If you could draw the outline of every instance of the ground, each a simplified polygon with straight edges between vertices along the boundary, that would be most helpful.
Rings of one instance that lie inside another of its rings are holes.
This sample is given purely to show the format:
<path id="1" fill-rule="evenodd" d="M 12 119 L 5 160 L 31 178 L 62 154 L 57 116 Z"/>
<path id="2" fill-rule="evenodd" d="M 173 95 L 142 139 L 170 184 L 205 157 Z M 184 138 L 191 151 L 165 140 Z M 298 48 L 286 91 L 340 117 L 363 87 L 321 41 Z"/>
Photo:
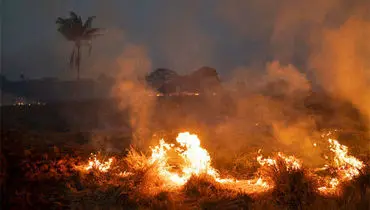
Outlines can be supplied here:
<path id="1" fill-rule="evenodd" d="M 122 132 L 112 131 L 107 141 L 114 144 L 110 146 L 119 150 L 108 150 L 104 143 L 104 149 L 99 147 L 99 141 L 92 140 L 107 134 L 101 133 L 101 129 L 91 129 L 98 127 L 99 117 L 92 115 L 97 106 L 103 106 L 102 103 L 97 104 L 87 103 L 83 105 L 79 104 L 73 106 L 74 113 L 67 115 L 65 105 L 63 111 L 56 112 L 58 105 L 43 107 L 10 107 L 2 108 L 3 123 L 1 134 L 1 169 L 2 209 L 86 209 L 90 208 L 105 209 L 370 209 L 370 180 L 368 170 L 359 178 L 343 186 L 343 193 L 339 196 L 322 196 L 312 190 L 315 183 L 310 180 L 305 171 L 285 174 L 279 173 L 274 175 L 279 186 L 276 190 L 256 195 L 251 195 L 227 189 L 208 177 L 192 177 L 185 186 L 178 190 L 172 191 L 165 189 L 153 190 L 156 186 L 156 182 L 152 182 L 150 169 L 138 171 L 136 176 L 119 178 L 97 172 L 82 173 L 74 168 L 87 160 L 91 152 L 95 152 L 100 149 L 105 156 L 113 155 L 120 160 L 124 160 L 132 140 L 128 121 L 124 119 L 125 114 L 121 114 L 122 118 L 114 119 L 112 123 L 119 126 L 126 127 Z M 218 151 L 219 147 L 215 146 L 210 139 L 218 139 L 211 131 L 206 131 L 202 136 L 205 140 L 205 146 L 209 151 L 214 161 L 215 167 L 234 176 L 249 176 L 256 171 L 256 163 L 253 158 L 258 148 L 258 144 L 246 148 L 243 153 L 236 150 L 226 158 Z M 161 125 L 156 130 L 156 134 L 165 136 L 169 138 L 182 129 L 179 122 L 171 125 L 170 121 L 164 118 L 157 118 Z M 80 117 L 85 118 L 70 124 L 72 118 L 63 118 L 66 116 L 70 117 L 81 110 Z M 368 165 L 369 154 L 355 154 Z M 185 108 L 177 112 L 178 119 L 184 119 Z M 206 129 L 188 122 L 189 127 L 200 130 Z M 163 105 L 166 109 L 177 106 L 177 102 Z M 106 113 L 105 117 L 109 116 L 115 113 Z M 123 167 L 127 167 L 127 163 L 122 162 Z M 207 116 L 213 113 L 202 113 Z"/>

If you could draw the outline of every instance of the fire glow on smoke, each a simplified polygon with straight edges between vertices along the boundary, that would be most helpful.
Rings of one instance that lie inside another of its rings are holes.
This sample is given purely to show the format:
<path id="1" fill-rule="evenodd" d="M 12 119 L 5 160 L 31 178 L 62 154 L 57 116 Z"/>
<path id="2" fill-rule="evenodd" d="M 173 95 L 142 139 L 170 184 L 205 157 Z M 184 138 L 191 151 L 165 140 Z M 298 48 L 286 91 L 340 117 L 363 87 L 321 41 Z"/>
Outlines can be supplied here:
<path id="1" fill-rule="evenodd" d="M 274 183 L 268 182 L 269 178 L 260 175 L 248 180 L 240 180 L 232 178 L 221 178 L 220 174 L 216 169 L 212 167 L 211 158 L 207 150 L 201 147 L 200 141 L 197 135 L 186 132 L 179 133 L 176 139 L 176 144 L 168 144 L 162 138 L 159 142 L 159 144 L 151 149 L 151 156 L 145 159 L 146 163 L 137 163 L 140 164 L 146 164 L 155 166 L 155 173 L 166 182 L 166 187 L 174 189 L 181 187 L 186 184 L 189 179 L 194 176 L 206 175 L 213 178 L 215 181 L 232 189 L 240 190 L 248 194 L 257 193 L 262 193 L 270 190 L 274 188 Z M 317 188 L 318 192 L 324 195 L 329 195 L 338 193 L 340 184 L 347 182 L 357 177 L 365 166 L 364 163 L 352 156 L 348 155 L 348 148 L 335 140 L 329 139 L 328 141 L 330 149 L 334 154 L 334 159 L 335 175 L 328 177 L 318 177 L 323 185 Z M 293 156 L 288 156 L 279 152 L 276 158 L 264 158 L 260 153 L 257 157 L 257 162 L 263 167 L 277 167 L 277 158 L 283 161 L 287 171 L 294 171 L 302 169 L 302 161 Z M 109 171 L 114 159 L 110 158 L 106 161 L 99 160 L 96 155 L 92 155 L 88 163 L 80 168 L 86 171 L 95 170 L 105 173 Z M 177 170 L 173 170 L 174 167 L 169 162 L 171 152 L 176 154 L 181 160 L 176 163 Z M 128 171 L 123 171 L 116 175 L 124 177 L 136 174 Z"/>

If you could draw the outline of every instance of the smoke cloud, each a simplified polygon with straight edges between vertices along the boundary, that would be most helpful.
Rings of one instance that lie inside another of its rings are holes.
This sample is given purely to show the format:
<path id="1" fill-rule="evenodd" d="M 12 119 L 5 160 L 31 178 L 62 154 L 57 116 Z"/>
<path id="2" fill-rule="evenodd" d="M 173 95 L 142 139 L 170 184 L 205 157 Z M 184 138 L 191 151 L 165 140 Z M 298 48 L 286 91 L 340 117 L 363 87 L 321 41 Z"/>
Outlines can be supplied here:
<path id="1" fill-rule="evenodd" d="M 96 1 L 85 7 L 83 3 L 51 4 L 47 7 L 55 10 L 42 9 L 22 10 L 23 14 L 43 15 L 36 19 L 46 21 L 43 27 L 50 23 L 48 18 L 67 15 L 69 10 L 74 10 L 85 18 L 90 15 L 97 15 L 95 26 L 108 29 L 106 34 L 93 41 L 93 49 L 91 57 L 82 59 L 82 75 L 94 77 L 101 73 L 106 73 L 115 77 L 115 83 L 111 94 L 119 99 L 119 109 L 130 112 L 130 124 L 133 130 L 134 144 L 143 145 L 145 139 L 151 138 L 150 133 L 154 128 L 152 114 L 158 110 L 156 99 L 147 95 L 155 92 L 142 81 L 145 74 L 159 67 L 170 68 L 184 75 L 204 65 L 214 67 L 223 75 L 229 75 L 229 79 L 223 80 L 226 91 L 218 96 L 205 98 L 197 105 L 193 104 L 167 103 L 159 107 L 163 110 L 157 114 L 163 127 L 206 129 L 217 139 L 207 142 L 224 149 L 233 151 L 244 149 L 242 145 L 257 145 L 267 150 L 284 149 L 291 153 L 308 154 L 317 154 L 317 149 L 312 146 L 319 138 L 323 125 L 335 122 L 343 127 L 350 127 L 354 123 L 350 112 L 344 108 L 343 101 L 349 103 L 360 111 L 368 126 L 370 119 L 370 103 L 369 64 L 370 45 L 368 39 L 370 33 L 369 0 L 300 0 L 243 0 L 184 2 L 164 1 L 149 2 L 115 1 L 111 0 L 103 3 Z M 35 48 L 27 49 L 23 35 L 26 31 L 13 32 L 19 37 L 22 33 L 21 44 L 12 46 L 13 50 L 4 52 L 22 69 L 29 64 L 37 63 L 37 69 L 45 69 L 45 65 L 37 60 L 46 60 L 35 52 Z M 55 26 L 51 24 L 44 34 L 53 34 L 51 41 L 57 49 L 54 54 L 56 63 L 64 63 L 68 66 L 68 50 L 60 36 L 56 36 Z M 318 86 L 329 96 L 317 99 L 319 104 L 331 110 L 323 116 L 319 116 L 307 107 L 307 98 Z M 19 25 L 7 25 L 8 31 L 24 29 L 18 24 L 25 24 L 23 15 L 14 22 Z M 305 158 L 315 162 L 317 158 L 307 156 Z M 31 43 L 43 42 L 37 37 Z M 39 58 L 29 60 L 30 54 Z M 240 91 L 234 92 L 236 82 Z M 16 17 L 7 13 L 7 19 Z M 15 8 L 9 1 L 6 6 Z M 6 38 L 14 35 L 6 32 Z M 223 115 L 221 119 L 216 115 Z"/>
<path id="2" fill-rule="evenodd" d="M 369 18 L 364 15 L 370 4 L 364 1 L 335 1 L 331 0 L 323 1 L 275 1 L 271 0 L 259 1 L 221 1 L 218 9 L 221 19 L 232 28 L 233 32 L 246 39 L 269 43 L 259 48 L 264 50 L 264 56 L 257 57 L 257 63 L 266 63 L 265 67 L 247 65 L 234 70 L 234 77 L 230 80 L 235 83 L 245 82 L 244 95 L 235 96 L 237 110 L 234 119 L 220 126 L 219 132 L 225 134 L 224 138 L 240 139 L 235 135 L 248 136 L 249 139 L 240 140 L 227 148 L 232 149 L 241 148 L 244 143 L 250 145 L 257 144 L 264 148 L 270 149 L 274 147 L 299 154 L 310 163 L 320 163 L 319 148 L 314 148 L 313 143 L 320 141 L 320 135 L 322 131 L 322 124 L 329 126 L 334 121 L 344 129 L 354 127 L 354 114 L 342 102 L 348 102 L 360 111 L 365 118 L 369 119 L 369 107 L 370 92 L 368 55 L 369 45 L 364 37 L 368 37 Z M 330 97 L 323 98 L 315 97 L 318 103 L 340 114 L 336 115 L 326 113 L 322 116 L 315 115 L 307 106 L 307 97 L 316 86 L 321 87 Z M 260 132 L 261 125 L 268 126 Z"/>
<path id="3" fill-rule="evenodd" d="M 366 40 L 370 33 L 369 18 L 364 14 L 370 4 L 365 1 L 326 0 L 322 1 L 305 0 L 301 1 L 252 0 L 246 1 L 232 0 L 228 1 L 218 1 L 212 6 L 203 2 L 194 4 L 167 2 L 165 10 L 157 5 L 151 5 L 157 12 L 149 11 L 142 5 L 136 5 L 143 12 L 140 16 L 128 13 L 125 19 L 136 18 L 138 23 L 123 20 L 123 26 L 134 30 L 125 32 L 121 29 L 111 29 L 107 39 L 96 41 L 96 48 L 103 53 L 98 53 L 91 64 L 92 72 L 98 72 L 106 69 L 117 78 L 112 94 L 120 99 L 119 109 L 129 111 L 134 144 L 144 146 L 158 129 L 192 129 L 202 134 L 208 147 L 214 147 L 214 151 L 232 151 L 245 150 L 246 145 L 260 147 L 267 151 L 282 150 L 289 153 L 297 154 L 311 164 L 321 163 L 320 149 L 312 145 L 321 141 L 322 128 L 352 128 L 355 120 L 349 108 L 345 108 L 344 102 L 350 103 L 362 113 L 365 119 L 370 120 L 369 64 L 367 60 L 370 50 L 370 46 Z M 159 67 L 171 68 L 182 75 L 202 66 L 238 60 L 230 57 L 245 57 L 243 62 L 232 64 L 240 67 L 227 69 L 229 78 L 223 82 L 226 91 L 219 96 L 200 99 L 198 103 L 181 101 L 180 103 L 164 101 L 157 103 L 157 99 L 147 95 L 155 92 L 142 81 L 145 74 Z M 334 111 L 315 111 L 307 107 L 307 99 L 318 86 L 331 97 L 316 98 L 318 104 Z M 207 18 L 216 22 L 227 31 L 227 36 L 207 25 Z M 227 55 L 228 48 L 219 43 L 229 43 L 238 49 Z M 96 10 L 104 18 L 106 11 L 116 11 L 112 5 L 106 6 L 104 11 Z M 119 16 L 109 14 L 107 21 L 103 18 L 102 23 L 108 24 Z M 231 91 L 236 85 L 245 84 L 237 92 Z"/>
<path id="4" fill-rule="evenodd" d="M 311 86 L 305 75 L 292 65 L 284 65 L 277 61 L 273 61 L 266 64 L 264 68 L 259 70 L 260 74 L 252 74 L 247 72 L 256 72 L 256 69 L 251 70 L 245 69 L 238 71 L 238 78 L 237 82 L 243 81 L 246 85 L 232 96 L 235 106 L 235 112 L 227 118 L 224 122 L 217 125 L 216 130 L 217 141 L 212 141 L 218 145 L 218 152 L 225 151 L 226 154 L 233 154 L 243 151 L 247 151 L 253 148 L 261 148 L 267 152 L 271 152 L 282 151 L 297 155 L 311 164 L 317 164 L 323 161 L 319 155 L 321 150 L 313 146 L 315 142 L 321 141 L 319 132 L 314 118 L 308 114 L 308 110 L 305 106 L 305 100 L 311 90 Z M 231 138 L 233 143 L 229 144 Z M 232 87 L 231 83 L 228 87 Z"/>
<path id="5" fill-rule="evenodd" d="M 370 34 L 370 23 L 358 17 L 352 17 L 337 29 L 326 29 L 322 31 L 322 38 L 319 45 L 315 50 L 311 57 L 311 66 L 315 72 L 315 76 L 325 89 L 332 95 L 349 101 L 363 113 L 367 118 L 368 124 L 370 117 L 370 60 L 369 62 L 370 45 L 367 38 Z"/>
<path id="6" fill-rule="evenodd" d="M 119 108 L 123 111 L 128 110 L 133 137 L 133 141 L 132 143 L 139 147 L 143 145 L 145 140 L 150 138 L 150 117 L 154 101 L 153 97 L 148 97 L 153 91 L 145 85 L 147 84 L 143 80 L 143 79 L 147 72 L 151 71 L 151 61 L 147 54 L 145 47 L 134 45 L 128 45 L 123 51 L 121 55 L 116 61 L 119 66 L 120 71 L 116 78 L 116 83 L 113 89 L 113 95 L 119 99 Z"/>

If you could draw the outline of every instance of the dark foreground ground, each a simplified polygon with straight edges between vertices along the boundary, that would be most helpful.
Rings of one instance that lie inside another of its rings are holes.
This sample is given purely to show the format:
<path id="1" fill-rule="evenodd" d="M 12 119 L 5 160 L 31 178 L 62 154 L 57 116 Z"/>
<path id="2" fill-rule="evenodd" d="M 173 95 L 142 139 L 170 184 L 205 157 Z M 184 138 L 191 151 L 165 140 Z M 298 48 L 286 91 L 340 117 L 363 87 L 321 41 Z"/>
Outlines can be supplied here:
<path id="1" fill-rule="evenodd" d="M 361 179 L 345 186 L 344 194 L 339 197 L 323 197 L 311 191 L 309 178 L 295 174 L 282 177 L 281 189 L 258 197 L 228 191 L 205 178 L 194 178 L 180 192 L 174 193 L 163 191 L 150 196 L 142 193 L 145 189 L 146 177 L 145 173 L 135 178 L 120 180 L 96 174 L 84 175 L 74 170 L 73 166 L 87 159 L 90 153 L 105 148 L 104 152 L 110 155 L 125 156 L 126 150 L 132 142 L 132 132 L 128 111 L 118 110 L 114 99 L 104 101 L 92 101 L 52 104 L 48 104 L 44 106 L 2 107 L 1 112 L 2 125 L 1 134 L 1 171 L 2 209 L 87 209 L 91 208 L 102 209 L 370 209 L 370 185 L 369 174 L 364 174 Z M 152 119 L 151 130 L 167 133 L 187 128 L 201 129 L 201 127 L 211 127 L 215 124 L 226 121 L 235 114 L 232 103 L 221 103 L 223 106 L 212 107 L 200 98 L 178 98 L 160 102 Z M 322 129 L 330 128 L 334 122 L 327 121 L 335 114 L 315 103 L 306 105 L 312 112 L 321 116 L 317 123 Z M 234 157 L 226 160 L 225 169 L 239 173 L 249 173 L 254 169 L 246 162 L 240 163 L 241 156 L 229 155 Z M 341 135 L 364 141 L 362 126 L 355 123 Z M 117 150 L 106 150 L 106 144 L 99 144 L 102 135 L 106 142 L 113 142 L 109 147 Z M 210 129 L 204 137 L 217 139 L 216 134 Z M 211 154 L 218 150 L 208 141 Z M 361 155 L 365 162 L 368 154 Z"/>

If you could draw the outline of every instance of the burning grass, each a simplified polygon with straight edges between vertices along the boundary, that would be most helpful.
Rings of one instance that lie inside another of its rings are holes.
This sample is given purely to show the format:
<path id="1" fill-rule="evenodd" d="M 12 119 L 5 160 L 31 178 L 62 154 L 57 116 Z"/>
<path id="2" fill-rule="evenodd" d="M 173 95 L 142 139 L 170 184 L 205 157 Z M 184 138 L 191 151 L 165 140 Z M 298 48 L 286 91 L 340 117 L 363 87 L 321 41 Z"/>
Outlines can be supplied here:
<path id="1" fill-rule="evenodd" d="M 370 174 L 368 164 L 350 155 L 347 147 L 335 140 L 329 139 L 328 144 L 330 152 L 327 165 L 319 169 L 312 169 L 305 166 L 303 162 L 294 156 L 286 155 L 280 152 L 270 157 L 264 158 L 260 150 L 254 160 L 260 166 L 252 175 L 245 178 L 236 178 L 225 175 L 224 171 L 216 170 L 213 166 L 211 157 L 207 150 L 201 146 L 201 142 L 196 135 L 186 132 L 179 134 L 173 144 L 166 143 L 164 139 L 160 140 L 158 145 L 151 148 L 151 154 L 144 154 L 131 147 L 125 156 L 105 156 L 100 153 L 93 154 L 85 162 L 78 156 L 62 156 L 52 159 L 29 159 L 21 163 L 22 172 L 30 187 L 21 191 L 14 189 L 16 193 L 10 203 L 24 204 L 28 208 L 39 206 L 73 208 L 107 207 L 121 209 L 123 205 L 127 208 L 184 209 L 199 208 L 212 209 L 216 208 L 227 209 L 237 209 L 250 207 L 256 209 L 281 208 L 298 209 L 317 206 L 335 208 L 351 205 L 362 208 L 366 206 L 369 200 Z M 245 168 L 241 167 L 241 174 L 246 173 Z M 38 185 L 40 191 L 31 188 Z M 47 188 L 50 192 L 46 192 L 43 188 Z"/>
<path id="2" fill-rule="evenodd" d="M 266 177 L 265 179 L 274 186 L 271 192 L 270 197 L 277 206 L 283 206 L 294 209 L 300 209 L 305 206 L 312 204 L 316 195 L 316 191 L 317 185 L 315 181 L 312 177 L 307 170 L 302 167 L 302 164 L 299 160 L 292 156 L 286 156 L 280 153 L 279 153 L 272 159 L 258 159 L 261 164 L 267 167 L 262 167 L 259 172 L 261 175 L 261 177 Z"/>

